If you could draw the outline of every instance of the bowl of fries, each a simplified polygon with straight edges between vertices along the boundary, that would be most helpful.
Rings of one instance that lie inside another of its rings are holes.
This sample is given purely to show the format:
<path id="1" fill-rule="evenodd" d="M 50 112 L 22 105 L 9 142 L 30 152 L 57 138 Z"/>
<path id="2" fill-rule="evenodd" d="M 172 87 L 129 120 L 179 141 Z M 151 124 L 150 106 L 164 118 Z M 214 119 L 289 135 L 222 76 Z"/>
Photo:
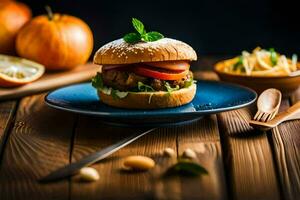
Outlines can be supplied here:
<path id="1" fill-rule="evenodd" d="M 289 95 L 299 88 L 300 84 L 300 65 L 298 61 L 297 55 L 295 54 L 290 58 L 280 54 L 273 49 L 272 48 L 268 50 L 257 47 L 250 53 L 244 50 L 241 55 L 230 59 L 221 61 L 215 64 L 214 70 L 222 81 L 230 82 L 246 86 L 251 88 L 260 93 L 268 88 L 274 88 L 278 89 L 285 95 Z"/>

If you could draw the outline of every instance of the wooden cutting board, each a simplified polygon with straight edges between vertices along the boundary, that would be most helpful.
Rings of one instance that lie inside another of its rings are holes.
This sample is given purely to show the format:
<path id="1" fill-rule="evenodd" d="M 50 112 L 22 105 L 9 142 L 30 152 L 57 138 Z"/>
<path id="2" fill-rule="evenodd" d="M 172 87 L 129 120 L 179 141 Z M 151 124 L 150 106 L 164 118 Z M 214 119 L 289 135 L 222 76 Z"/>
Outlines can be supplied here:
<path id="1" fill-rule="evenodd" d="M 74 69 L 69 71 L 57 72 L 49 72 L 44 74 L 43 77 L 34 82 L 28 84 L 20 87 L 12 88 L 0 88 L 0 101 L 18 98 L 50 90 L 67 85 L 90 80 L 95 75 L 97 71 L 101 71 L 99 65 L 95 65 L 90 63 L 83 65 L 79 66 Z"/>

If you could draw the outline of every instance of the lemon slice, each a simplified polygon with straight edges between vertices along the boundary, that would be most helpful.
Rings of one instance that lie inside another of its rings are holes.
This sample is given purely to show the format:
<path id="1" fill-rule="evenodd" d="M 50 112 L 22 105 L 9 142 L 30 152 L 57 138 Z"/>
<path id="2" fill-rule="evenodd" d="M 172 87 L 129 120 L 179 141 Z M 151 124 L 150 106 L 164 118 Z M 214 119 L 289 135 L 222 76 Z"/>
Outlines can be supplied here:
<path id="1" fill-rule="evenodd" d="M 3 55 L 0 55 L 0 87 L 11 87 L 23 85 L 34 81 L 41 77 L 44 73 L 46 68 L 42 65 L 32 61 L 25 59 L 22 58 Z"/>

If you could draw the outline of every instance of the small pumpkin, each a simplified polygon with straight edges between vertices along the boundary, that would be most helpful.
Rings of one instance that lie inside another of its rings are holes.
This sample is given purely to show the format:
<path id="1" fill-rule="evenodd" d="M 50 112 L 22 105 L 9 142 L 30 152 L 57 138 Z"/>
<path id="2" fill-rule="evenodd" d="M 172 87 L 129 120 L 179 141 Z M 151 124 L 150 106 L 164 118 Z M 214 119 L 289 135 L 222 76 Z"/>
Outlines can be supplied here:
<path id="1" fill-rule="evenodd" d="M 31 17 L 31 11 L 29 7 L 22 3 L 16 2 L 17 1 L 0 0 L 0 53 L 5 54 L 14 54 L 15 52 L 15 40 L 18 32 L 22 27 L 25 23 L 29 21 Z"/>
<path id="2" fill-rule="evenodd" d="M 18 34 L 16 44 L 17 53 L 22 57 L 35 61 L 44 65 L 49 70 L 64 70 L 73 68 L 78 65 L 83 64 L 87 61 L 90 56 L 93 49 L 93 35 L 91 30 L 85 22 L 78 18 L 73 16 L 61 14 L 52 14 L 51 8 L 47 7 L 48 15 L 42 15 L 34 18 L 25 26 L 22 29 Z"/>

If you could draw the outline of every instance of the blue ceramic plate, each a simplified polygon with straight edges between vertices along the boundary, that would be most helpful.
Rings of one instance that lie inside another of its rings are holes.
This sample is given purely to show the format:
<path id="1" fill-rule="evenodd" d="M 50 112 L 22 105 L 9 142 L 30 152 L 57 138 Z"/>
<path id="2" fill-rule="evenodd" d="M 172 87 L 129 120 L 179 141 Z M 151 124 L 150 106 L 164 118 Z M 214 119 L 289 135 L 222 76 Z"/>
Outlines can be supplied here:
<path id="1" fill-rule="evenodd" d="M 251 104 L 256 100 L 257 95 L 253 90 L 243 87 L 227 83 L 212 81 L 197 81 L 197 92 L 194 100 L 190 103 L 181 107 L 161 109 L 149 110 L 121 109 L 108 106 L 100 102 L 95 89 L 91 85 L 90 83 L 77 84 L 58 89 L 48 94 L 45 98 L 47 104 L 52 107 L 62 110 L 83 114 L 97 116 L 106 122 L 119 124 L 142 125 L 152 125 L 174 123 L 180 123 L 185 122 L 199 118 L 205 115 L 217 113 L 241 108 Z"/>

